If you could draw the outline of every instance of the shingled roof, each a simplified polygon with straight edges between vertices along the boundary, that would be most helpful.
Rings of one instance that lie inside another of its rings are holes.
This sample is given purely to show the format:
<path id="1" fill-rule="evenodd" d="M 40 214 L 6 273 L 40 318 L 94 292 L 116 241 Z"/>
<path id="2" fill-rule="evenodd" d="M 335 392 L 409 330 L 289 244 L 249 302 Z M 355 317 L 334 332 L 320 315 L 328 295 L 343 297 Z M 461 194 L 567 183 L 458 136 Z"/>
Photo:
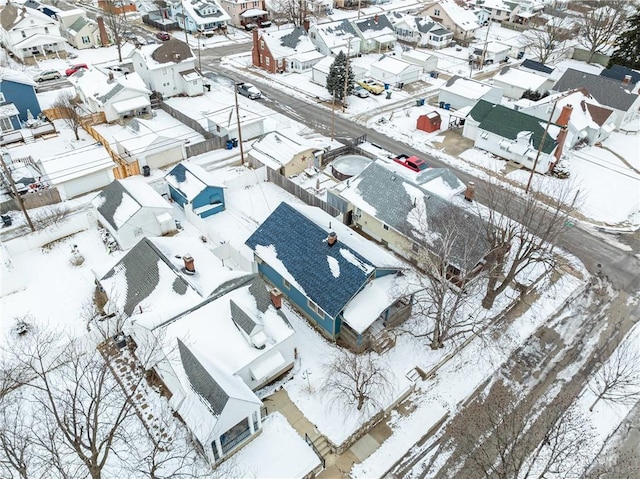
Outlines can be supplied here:
<path id="1" fill-rule="evenodd" d="M 518 138 L 518 134 L 524 131 L 532 132 L 533 148 L 538 149 L 545 130 L 544 122 L 538 118 L 497 104 L 493 104 L 484 100 L 480 100 L 469 113 L 470 117 L 479 122 L 479 128 L 493 133 L 504 138 L 515 140 Z M 551 154 L 557 146 L 557 142 L 553 137 L 549 131 L 545 138 L 541 151 L 547 154 Z"/>
<path id="2" fill-rule="evenodd" d="M 377 266 L 339 240 L 331 247 L 327 241 L 327 231 L 289 205 L 283 202 L 276 209 L 258 228 L 246 242 L 266 263 L 277 270 L 279 274 L 296 282 L 304 294 L 334 319 L 353 297 L 366 283 Z"/>
<path id="3" fill-rule="evenodd" d="M 163 42 L 159 47 L 155 49 L 151 55 L 152 59 L 159 63 L 168 63 L 170 62 L 179 63 L 183 60 L 188 59 L 193 57 L 190 47 L 184 42 L 171 36 L 169 40 Z"/>
<path id="4" fill-rule="evenodd" d="M 600 104 L 614 108 L 621 111 L 627 111 L 639 95 L 631 93 L 635 86 L 633 83 L 625 84 L 620 81 L 602 76 L 588 73 L 572 69 L 568 69 L 554 86 L 554 90 L 561 92 L 581 87 L 585 87 L 588 91 Z"/>

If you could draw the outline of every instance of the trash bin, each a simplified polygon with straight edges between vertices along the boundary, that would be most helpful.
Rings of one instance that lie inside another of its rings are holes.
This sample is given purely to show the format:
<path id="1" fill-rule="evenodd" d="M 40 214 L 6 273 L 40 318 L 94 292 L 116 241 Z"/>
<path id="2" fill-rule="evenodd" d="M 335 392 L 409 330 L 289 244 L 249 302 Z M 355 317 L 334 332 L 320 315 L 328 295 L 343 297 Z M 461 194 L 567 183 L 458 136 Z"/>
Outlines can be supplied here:
<path id="1" fill-rule="evenodd" d="M 142 169 L 143 169 L 143 176 L 145 177 L 149 177 L 150 175 L 150 167 L 148 165 L 144 165 Z"/>
<path id="2" fill-rule="evenodd" d="M 227 140 L 226 143 L 226 149 L 229 150 L 233 149 L 233 141 L 231 140 Z"/>
<path id="3" fill-rule="evenodd" d="M 387 91 L 386 94 L 386 99 L 391 99 L 392 91 Z"/>
<path id="4" fill-rule="evenodd" d="M 416 105 L 419 106 L 423 106 L 425 102 L 425 99 L 423 98 L 421 98 L 416 100 Z"/>
<path id="5" fill-rule="evenodd" d="M 12 218 L 8 215 L 1 215 L 2 222 L 3 226 L 11 226 L 12 224 Z"/>
<path id="6" fill-rule="evenodd" d="M 385 90 L 389 90 L 390 85 L 387 83 L 385 83 L 384 86 Z"/>
<path id="7" fill-rule="evenodd" d="M 450 105 L 449 103 L 445 103 L 444 105 L 444 109 L 446 110 L 450 110 Z"/>
<path id="8" fill-rule="evenodd" d="M 230 141 L 232 141 L 232 146 L 234 147 L 238 147 L 238 139 L 236 138 L 234 138 Z"/>
<path id="9" fill-rule="evenodd" d="M 445 103 L 444 101 L 440 101 L 439 103 L 439 107 L 442 109 L 444 109 Z"/>

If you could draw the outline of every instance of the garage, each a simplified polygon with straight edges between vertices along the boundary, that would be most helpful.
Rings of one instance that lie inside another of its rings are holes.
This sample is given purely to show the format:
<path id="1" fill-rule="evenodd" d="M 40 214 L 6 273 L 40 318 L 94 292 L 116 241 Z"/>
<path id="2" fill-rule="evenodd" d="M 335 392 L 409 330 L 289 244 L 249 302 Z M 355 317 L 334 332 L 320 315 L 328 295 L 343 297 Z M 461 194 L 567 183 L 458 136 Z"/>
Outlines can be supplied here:
<path id="1" fill-rule="evenodd" d="M 370 75 L 375 79 L 387 84 L 400 87 L 420 80 L 422 73 L 422 68 L 418 66 L 391 56 L 384 56 L 379 60 L 370 65 Z"/>

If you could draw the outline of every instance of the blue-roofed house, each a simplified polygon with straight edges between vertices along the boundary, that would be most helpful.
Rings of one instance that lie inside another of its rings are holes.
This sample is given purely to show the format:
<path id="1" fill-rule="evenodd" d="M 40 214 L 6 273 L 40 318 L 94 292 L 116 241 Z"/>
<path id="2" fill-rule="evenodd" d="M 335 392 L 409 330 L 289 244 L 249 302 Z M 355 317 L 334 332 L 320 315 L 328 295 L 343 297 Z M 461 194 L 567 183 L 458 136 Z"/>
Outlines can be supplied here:
<path id="1" fill-rule="evenodd" d="M 24 122 L 31 118 L 35 118 L 42 112 L 37 98 L 35 89 L 36 83 L 25 74 L 19 71 L 6 68 L 0 69 L 0 128 L 3 133 L 13 130 L 21 129 Z"/>
<path id="2" fill-rule="evenodd" d="M 341 341 L 359 351 L 373 346 L 376 336 L 388 326 L 398 324 L 410 315 L 414 291 L 407 288 L 407 266 L 378 246 L 362 238 L 340 222 L 317 208 L 281 203 L 245 243 L 252 249 L 259 274 L 269 283 L 318 329 L 328 338 Z"/>
<path id="3" fill-rule="evenodd" d="M 170 197 L 184 210 L 187 215 L 193 214 L 201 218 L 205 218 L 225 210 L 224 186 L 214 180 L 211 174 L 197 165 L 181 162 L 168 172 L 165 178 L 168 184 Z"/>
<path id="4" fill-rule="evenodd" d="M 618 65 L 614 65 L 610 68 L 604 69 L 600 72 L 600 76 L 601 76 L 617 80 L 627 84 L 636 84 L 640 82 L 640 72 L 629 68 L 625 66 Z"/>

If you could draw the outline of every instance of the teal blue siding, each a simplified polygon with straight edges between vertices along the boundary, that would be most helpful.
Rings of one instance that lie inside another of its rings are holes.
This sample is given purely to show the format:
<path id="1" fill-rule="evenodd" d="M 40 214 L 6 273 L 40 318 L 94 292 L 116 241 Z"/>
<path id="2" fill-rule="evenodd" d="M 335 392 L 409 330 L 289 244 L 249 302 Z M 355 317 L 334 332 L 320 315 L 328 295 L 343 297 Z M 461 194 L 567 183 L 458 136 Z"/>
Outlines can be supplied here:
<path id="1" fill-rule="evenodd" d="M 34 118 L 41 114 L 41 109 L 33 86 L 9 80 L 0 80 L 0 92 L 2 92 L 5 98 L 5 103 L 13 103 L 19 112 L 19 118 L 22 122 L 27 121 L 28 117 L 27 110 L 30 111 Z M 14 125 L 14 128 L 19 129 L 21 125 Z"/>

